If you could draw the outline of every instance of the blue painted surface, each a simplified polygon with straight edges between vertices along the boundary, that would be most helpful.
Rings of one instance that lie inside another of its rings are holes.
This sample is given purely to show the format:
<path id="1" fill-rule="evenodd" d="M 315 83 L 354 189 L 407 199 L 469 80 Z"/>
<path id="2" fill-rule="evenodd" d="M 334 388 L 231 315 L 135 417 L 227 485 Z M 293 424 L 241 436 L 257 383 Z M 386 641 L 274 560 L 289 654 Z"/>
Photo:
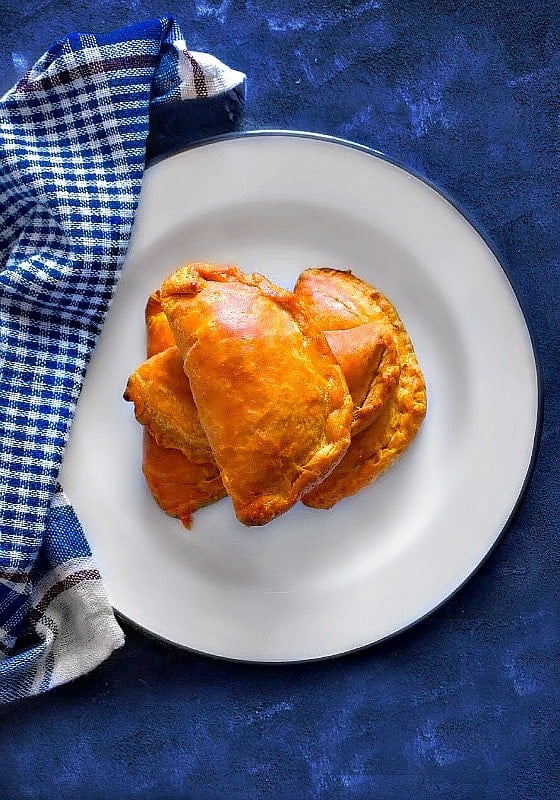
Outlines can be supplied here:
<path id="1" fill-rule="evenodd" d="M 250 800 L 254 798 L 452 799 L 537 800 L 560 797 L 560 573 L 558 465 L 559 404 L 560 186 L 560 5 L 544 1 L 536 7 L 522 2 L 325 2 L 292 0 L 202 0 L 166 6 L 144 1 L 95 3 L 31 0 L 4 10 L 0 34 L 0 91 L 4 92 L 56 37 L 72 30 L 106 30 L 168 11 L 177 17 L 193 49 L 207 50 L 249 75 L 249 88 L 245 127 L 306 129 L 341 136 L 377 148 L 433 181 L 465 209 L 496 245 L 528 317 L 543 370 L 545 410 L 541 449 L 530 488 L 505 538 L 467 586 L 427 620 L 391 641 L 338 660 L 300 666 L 266 667 L 223 663 L 170 648 L 127 627 L 127 644 L 91 675 L 43 696 L 0 710 L 0 798 L 169 798 Z"/>

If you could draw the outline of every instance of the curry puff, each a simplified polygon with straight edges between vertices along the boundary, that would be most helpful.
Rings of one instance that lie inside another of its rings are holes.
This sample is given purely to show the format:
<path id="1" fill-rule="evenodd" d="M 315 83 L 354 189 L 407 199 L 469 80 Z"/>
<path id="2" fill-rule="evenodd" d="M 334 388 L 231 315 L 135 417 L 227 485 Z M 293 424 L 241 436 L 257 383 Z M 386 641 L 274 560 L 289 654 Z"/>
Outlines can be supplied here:
<path id="1" fill-rule="evenodd" d="M 226 496 L 226 492 L 217 466 L 213 460 L 203 463 L 193 461 L 177 449 L 161 447 L 147 430 L 143 432 L 142 470 L 151 493 L 161 509 L 171 516 L 179 518 L 186 528 L 191 528 L 193 513 L 202 507 L 210 504 Z"/>
<path id="2" fill-rule="evenodd" d="M 324 336 L 296 297 L 259 275 L 246 275 L 235 267 L 188 263 L 169 276 L 160 287 L 161 302 L 178 346 L 200 420 L 238 519 L 246 525 L 263 525 L 294 505 L 304 492 L 319 484 L 341 459 L 348 448 L 354 406 L 343 373 Z"/>
<path id="3" fill-rule="evenodd" d="M 306 270 L 300 275 L 293 292 L 306 306 L 322 329 L 358 329 L 365 324 L 373 323 L 382 327 L 393 340 L 398 364 L 398 380 L 394 381 L 394 374 L 380 386 L 380 393 L 384 395 L 379 413 L 353 437 L 350 447 L 339 464 L 322 483 L 307 493 L 302 500 L 306 505 L 317 508 L 330 508 L 342 498 L 353 494 L 374 480 L 391 465 L 413 440 L 425 416 L 427 404 L 425 382 L 410 338 L 394 306 L 383 294 L 350 272 L 322 268 Z"/>
<path id="4" fill-rule="evenodd" d="M 134 402 L 136 417 L 144 420 L 142 470 L 151 494 L 163 511 L 172 516 L 179 518 L 185 527 L 191 528 L 193 513 L 203 506 L 213 503 L 226 495 L 221 476 L 199 422 L 197 412 L 168 321 L 162 309 L 158 290 L 149 297 L 145 311 L 148 361 L 141 365 L 129 379 L 124 398 Z M 186 413 L 180 421 L 181 439 L 176 435 L 166 439 L 170 432 L 169 407 L 176 410 L 186 409 Z M 187 427 L 184 420 L 190 420 L 192 428 Z M 171 446 L 169 442 L 178 444 L 179 448 Z"/>
<path id="5" fill-rule="evenodd" d="M 150 357 L 167 349 L 175 346 L 175 341 L 166 316 L 162 307 L 159 289 L 150 295 L 146 303 L 145 312 L 146 340 L 147 356 Z"/>
<path id="6" fill-rule="evenodd" d="M 302 273 L 292 294 L 257 275 L 248 276 L 231 265 L 189 264 L 173 273 L 148 299 L 145 316 L 148 358 L 129 378 L 124 398 L 133 402 L 137 419 L 144 426 L 143 471 L 152 495 L 161 508 L 190 527 L 194 510 L 230 494 L 239 519 L 247 525 L 263 524 L 289 508 L 300 497 L 307 506 L 327 508 L 373 481 L 394 462 L 415 436 L 427 409 L 424 380 L 409 337 L 393 305 L 382 293 L 350 273 L 331 269 L 309 269 Z"/>
<path id="7" fill-rule="evenodd" d="M 213 455 L 208 440 L 200 422 L 198 412 L 194 402 L 189 383 L 184 373 L 182 356 L 178 348 L 174 346 L 152 356 L 135 370 L 129 378 L 124 395 L 125 399 L 133 402 L 137 419 L 150 433 L 160 446 L 179 450 L 194 462 L 203 463 L 213 460 Z"/>
<path id="8" fill-rule="evenodd" d="M 182 368 L 182 361 L 167 319 L 161 307 L 158 291 L 149 297 L 146 309 L 147 350 L 150 358 L 136 369 L 128 381 L 124 399 L 134 402 L 136 418 L 145 426 L 142 467 L 146 481 L 155 500 L 165 512 L 180 519 L 187 528 L 191 526 L 193 511 L 223 497 L 226 493 L 220 474 L 200 424 L 188 380 Z M 342 369 L 354 405 L 352 435 L 377 413 L 377 406 L 388 382 L 382 380 L 394 362 L 394 347 L 378 323 L 367 323 L 349 330 L 326 331 L 325 336 L 332 352 Z"/>

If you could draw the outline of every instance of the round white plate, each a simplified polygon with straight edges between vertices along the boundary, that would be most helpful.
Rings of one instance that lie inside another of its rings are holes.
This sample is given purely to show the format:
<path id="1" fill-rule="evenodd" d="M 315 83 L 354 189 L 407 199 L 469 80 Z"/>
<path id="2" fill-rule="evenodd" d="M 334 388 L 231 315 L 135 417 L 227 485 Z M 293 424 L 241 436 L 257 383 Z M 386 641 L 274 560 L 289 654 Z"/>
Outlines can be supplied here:
<path id="1" fill-rule="evenodd" d="M 305 660 L 335 655 L 374 643 L 411 625 L 443 602 L 471 575 L 497 541 L 521 495 L 531 469 L 539 428 L 539 381 L 530 337 L 514 291 L 493 252 L 460 212 L 425 182 L 367 149 L 321 136 L 283 132 L 259 132 L 211 141 L 168 158 L 146 171 L 130 252 L 104 330 L 89 367 L 64 460 L 61 481 L 82 522 L 116 610 L 146 630 L 173 643 L 221 657 L 266 662 Z M 245 528 L 234 519 L 229 498 L 196 513 L 191 532 L 159 510 L 145 487 L 141 470 L 141 430 L 122 394 L 129 374 L 144 358 L 144 306 L 147 297 L 173 268 L 186 261 L 231 261 L 248 271 L 259 271 L 284 287 L 292 287 L 300 271 L 309 266 L 348 268 L 378 287 L 394 302 L 412 338 L 427 383 L 428 412 L 417 439 L 392 469 L 369 487 L 326 512 L 299 505 L 263 528 Z"/>

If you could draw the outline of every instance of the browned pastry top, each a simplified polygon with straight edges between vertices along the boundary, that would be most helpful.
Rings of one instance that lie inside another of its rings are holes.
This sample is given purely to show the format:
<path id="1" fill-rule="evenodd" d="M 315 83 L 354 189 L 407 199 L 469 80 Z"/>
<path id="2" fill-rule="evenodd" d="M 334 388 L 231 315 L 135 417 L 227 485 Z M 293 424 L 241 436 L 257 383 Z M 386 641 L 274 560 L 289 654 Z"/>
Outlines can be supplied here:
<path id="1" fill-rule="evenodd" d="M 347 452 L 339 464 L 322 483 L 306 493 L 303 502 L 311 507 L 330 508 L 342 498 L 353 494 L 374 480 L 391 465 L 413 440 L 424 418 L 427 406 L 425 382 L 410 338 L 393 304 L 378 290 L 350 272 L 326 268 L 313 268 L 302 272 L 293 292 L 304 301 L 319 324 L 326 329 L 338 328 L 349 329 L 372 322 L 380 324 L 391 337 L 398 367 L 398 380 L 382 384 L 385 394 L 378 415 L 355 435 Z"/>
<path id="2" fill-rule="evenodd" d="M 202 426 L 206 434 L 238 518 L 247 525 L 264 524 L 292 506 L 306 489 L 319 483 L 339 461 L 349 446 L 353 404 L 342 372 L 323 335 L 295 296 L 259 275 L 246 275 L 234 266 L 186 264 L 166 279 L 161 288 L 161 301 L 181 353 Z"/>

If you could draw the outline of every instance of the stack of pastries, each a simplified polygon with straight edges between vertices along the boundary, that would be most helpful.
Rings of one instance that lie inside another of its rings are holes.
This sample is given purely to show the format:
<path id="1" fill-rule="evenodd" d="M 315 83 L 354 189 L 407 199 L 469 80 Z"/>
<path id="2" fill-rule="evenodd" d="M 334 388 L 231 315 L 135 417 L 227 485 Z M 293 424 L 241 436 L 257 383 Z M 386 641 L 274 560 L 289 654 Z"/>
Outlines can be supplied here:
<path id="1" fill-rule="evenodd" d="M 237 518 L 245 525 L 264 525 L 300 501 L 312 508 L 327 508 L 364 487 L 389 467 L 414 438 L 426 413 L 426 385 L 411 342 L 395 308 L 383 294 L 350 272 L 317 267 L 301 273 L 291 293 L 258 274 L 248 275 L 233 265 L 189 263 L 174 271 L 150 297 L 146 305 L 147 359 L 130 375 L 123 398 L 133 403 L 136 419 L 144 428 L 142 469 L 149 489 L 161 508 L 190 528 L 194 511 L 229 495 Z"/>

